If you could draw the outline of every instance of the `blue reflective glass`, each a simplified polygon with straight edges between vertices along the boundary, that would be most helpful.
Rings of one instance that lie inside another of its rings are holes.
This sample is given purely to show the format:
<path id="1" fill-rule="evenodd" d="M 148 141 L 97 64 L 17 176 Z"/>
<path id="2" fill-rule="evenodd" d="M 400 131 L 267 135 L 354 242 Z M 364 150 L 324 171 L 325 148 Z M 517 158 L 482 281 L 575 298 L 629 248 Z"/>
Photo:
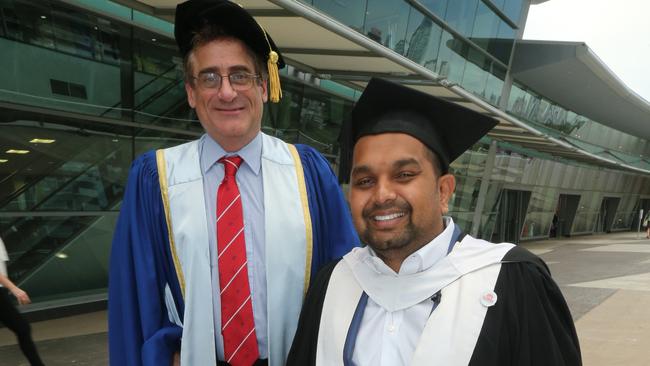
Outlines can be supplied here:
<path id="1" fill-rule="evenodd" d="M 493 62 L 491 73 L 488 74 L 487 83 L 485 91 L 485 100 L 493 105 L 498 106 L 501 99 L 502 91 L 506 72 L 507 71 L 494 63 Z"/>
<path id="2" fill-rule="evenodd" d="M 412 8 L 406 36 L 407 46 L 406 57 L 432 70 L 436 70 L 442 29 L 430 19 Z"/>
<path id="3" fill-rule="evenodd" d="M 393 1 L 389 2 L 381 0 L 368 0 L 364 33 L 370 38 L 395 51 L 400 54 L 404 55 L 406 46 L 406 34 L 409 12 L 411 8 L 406 2 L 400 1 Z"/>
<path id="4" fill-rule="evenodd" d="M 420 0 L 419 2 L 426 8 L 442 19 L 444 19 L 448 4 L 448 0 Z"/>
<path id="5" fill-rule="evenodd" d="M 488 72 L 490 65 L 490 60 L 477 50 L 470 47 L 468 55 L 468 62 L 466 62 L 463 78 L 461 83 L 462 87 L 485 100 L 485 89 L 487 81 Z"/>
<path id="6" fill-rule="evenodd" d="M 497 35 L 500 18 L 489 8 L 482 2 L 479 2 L 477 9 L 476 16 L 472 33 L 471 40 L 483 49 L 488 50 L 488 46 L 491 40 L 493 40 Z"/>
<path id="7" fill-rule="evenodd" d="M 505 0 L 488 0 L 491 1 L 497 8 L 502 9 L 505 2 Z"/>
<path id="8" fill-rule="evenodd" d="M 479 0 L 455 0 L 448 3 L 445 20 L 451 27 L 465 37 L 471 37 L 476 12 Z"/>
<path id="9" fill-rule="evenodd" d="M 515 34 L 515 30 L 511 28 L 508 24 L 501 20 L 498 20 L 498 30 L 496 38 L 490 40 L 487 50 L 494 56 L 502 62 L 507 65 L 508 65 L 514 43 Z"/>
<path id="10" fill-rule="evenodd" d="M 523 5 L 523 0 L 506 0 L 502 8 L 503 12 L 516 24 L 519 23 Z"/>
<path id="11" fill-rule="evenodd" d="M 443 31 L 441 39 L 438 61 L 436 72 L 450 81 L 456 83 L 460 83 L 462 79 L 464 69 L 469 50 L 469 45 L 461 39 L 455 37 L 451 34 L 445 31 Z"/>
<path id="12" fill-rule="evenodd" d="M 313 0 L 313 6 L 336 19 L 340 22 L 360 32 L 364 27 L 364 21 L 367 3 L 367 0 Z"/>

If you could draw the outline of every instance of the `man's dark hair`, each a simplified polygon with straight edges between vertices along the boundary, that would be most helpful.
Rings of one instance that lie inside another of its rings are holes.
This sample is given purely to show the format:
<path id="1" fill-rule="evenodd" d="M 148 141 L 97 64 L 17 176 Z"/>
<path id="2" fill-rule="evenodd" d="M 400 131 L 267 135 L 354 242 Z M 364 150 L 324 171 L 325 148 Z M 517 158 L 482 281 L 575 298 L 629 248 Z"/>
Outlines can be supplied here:
<path id="1" fill-rule="evenodd" d="M 434 172 L 435 173 L 437 177 L 439 177 L 448 173 L 448 167 L 446 170 L 443 166 L 443 165 L 438 157 L 430 148 L 423 144 L 423 148 L 425 149 L 427 157 L 431 162 L 433 166 Z"/>
<path id="2" fill-rule="evenodd" d="M 214 24 L 207 24 L 193 35 L 191 42 L 192 46 L 192 50 L 185 55 L 183 62 L 184 74 L 184 78 L 187 83 L 193 85 L 193 78 L 194 76 L 191 63 L 191 58 L 194 53 L 194 50 L 211 42 L 222 39 L 235 39 L 240 41 L 244 46 L 247 53 L 251 58 L 255 68 L 255 72 L 260 74 L 263 80 L 266 80 L 268 75 L 265 66 L 259 56 L 242 40 L 226 31 L 224 28 Z"/>

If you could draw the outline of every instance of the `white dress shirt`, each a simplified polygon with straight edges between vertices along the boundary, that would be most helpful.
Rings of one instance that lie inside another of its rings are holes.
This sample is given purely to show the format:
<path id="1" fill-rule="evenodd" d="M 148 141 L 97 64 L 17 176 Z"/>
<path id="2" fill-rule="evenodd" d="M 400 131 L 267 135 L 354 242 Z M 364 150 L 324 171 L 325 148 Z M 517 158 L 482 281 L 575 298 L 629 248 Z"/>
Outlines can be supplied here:
<path id="1" fill-rule="evenodd" d="M 392 312 L 385 310 L 369 297 L 359 329 L 353 355 L 353 363 L 358 366 L 390 366 L 409 365 L 422 332 L 431 313 L 434 304 L 432 300 L 428 299 L 406 309 Z M 397 274 L 385 264 L 372 250 L 368 250 L 368 256 L 363 261 L 374 270 L 380 273 L 398 276 L 403 276 L 424 271 L 430 268 L 447 255 L 448 248 L 454 231 L 454 222 L 445 217 L 445 230 L 430 242 L 405 259 Z"/>
<path id="2" fill-rule="evenodd" d="M 224 166 L 217 160 L 228 155 L 238 155 L 243 158 L 243 162 L 236 174 L 236 179 L 241 196 L 244 222 L 244 233 L 246 248 L 247 266 L 255 326 L 260 359 L 268 358 L 268 345 L 266 268 L 264 208 L 264 196 L 261 166 L 262 144 L 262 137 L 259 133 L 251 142 L 235 153 L 227 153 L 209 135 L 205 134 L 200 138 L 200 161 L 203 174 L 203 186 L 206 199 L 205 205 L 208 222 L 215 224 L 208 226 L 210 246 L 214 315 L 215 340 L 218 360 L 224 360 L 223 338 L 221 334 L 221 313 L 219 275 L 217 261 L 216 214 L 216 197 L 218 188 L 224 176 Z"/>

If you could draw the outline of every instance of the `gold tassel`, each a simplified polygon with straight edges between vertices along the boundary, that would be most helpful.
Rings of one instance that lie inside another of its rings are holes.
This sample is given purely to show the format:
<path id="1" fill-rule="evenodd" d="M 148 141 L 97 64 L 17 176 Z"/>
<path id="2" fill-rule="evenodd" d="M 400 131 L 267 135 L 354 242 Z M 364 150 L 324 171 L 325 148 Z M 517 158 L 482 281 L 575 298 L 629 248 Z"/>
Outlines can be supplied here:
<path id="1" fill-rule="evenodd" d="M 282 96 L 278 66 L 278 62 L 279 58 L 278 54 L 274 51 L 270 51 L 269 56 L 267 63 L 268 72 L 269 76 L 269 83 L 270 101 L 277 104 Z"/>

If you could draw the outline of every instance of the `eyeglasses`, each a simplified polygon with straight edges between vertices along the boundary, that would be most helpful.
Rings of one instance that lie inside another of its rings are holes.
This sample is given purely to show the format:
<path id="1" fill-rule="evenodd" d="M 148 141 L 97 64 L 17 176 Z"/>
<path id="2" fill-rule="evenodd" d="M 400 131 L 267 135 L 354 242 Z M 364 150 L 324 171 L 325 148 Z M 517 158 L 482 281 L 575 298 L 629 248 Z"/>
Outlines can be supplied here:
<path id="1" fill-rule="evenodd" d="M 204 72 L 193 78 L 197 80 L 200 87 L 208 89 L 219 89 L 221 86 L 223 78 L 227 77 L 232 88 L 237 91 L 244 91 L 250 89 L 255 81 L 256 81 L 262 77 L 257 74 L 253 74 L 245 72 L 237 72 L 226 75 L 221 75 L 214 72 Z"/>

